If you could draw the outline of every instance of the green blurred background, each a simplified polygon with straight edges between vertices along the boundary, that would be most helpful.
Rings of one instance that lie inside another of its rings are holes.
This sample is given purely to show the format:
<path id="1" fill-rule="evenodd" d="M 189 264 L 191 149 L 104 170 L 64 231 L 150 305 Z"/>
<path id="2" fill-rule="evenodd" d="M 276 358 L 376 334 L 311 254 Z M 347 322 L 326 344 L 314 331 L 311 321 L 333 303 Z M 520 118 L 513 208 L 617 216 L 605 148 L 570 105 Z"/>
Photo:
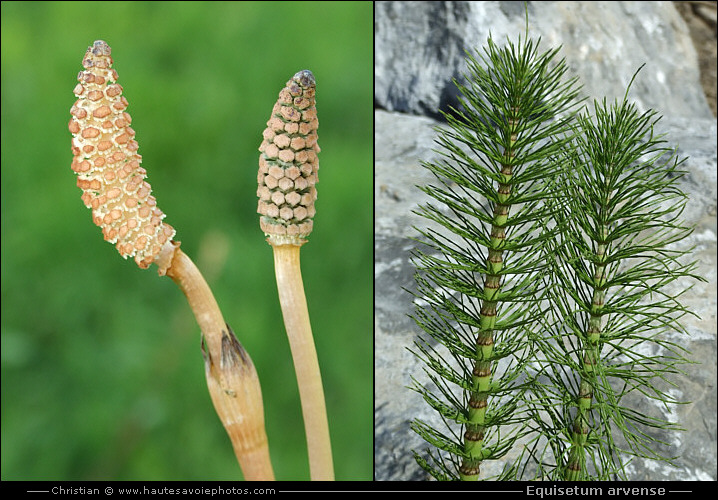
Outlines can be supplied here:
<path id="1" fill-rule="evenodd" d="M 309 473 L 300 404 L 274 280 L 272 252 L 259 229 L 256 207 L 257 149 L 277 94 L 296 71 L 310 68 L 317 80 L 320 158 L 317 210 L 313 234 L 302 250 L 303 276 L 326 394 L 337 480 L 372 479 L 372 160 L 372 2 L 1 2 L 2 97 L 1 198 L 2 480 L 233 480 L 242 478 L 229 441 L 215 413 L 206 388 L 198 327 L 183 295 L 171 280 L 122 259 L 92 222 L 71 169 L 69 110 L 76 98 L 72 93 L 86 48 L 99 38 L 109 43 L 153 192 L 187 253 L 203 271 L 227 319 L 256 365 L 262 385 L 272 460 L 278 480 L 307 480 Z"/>

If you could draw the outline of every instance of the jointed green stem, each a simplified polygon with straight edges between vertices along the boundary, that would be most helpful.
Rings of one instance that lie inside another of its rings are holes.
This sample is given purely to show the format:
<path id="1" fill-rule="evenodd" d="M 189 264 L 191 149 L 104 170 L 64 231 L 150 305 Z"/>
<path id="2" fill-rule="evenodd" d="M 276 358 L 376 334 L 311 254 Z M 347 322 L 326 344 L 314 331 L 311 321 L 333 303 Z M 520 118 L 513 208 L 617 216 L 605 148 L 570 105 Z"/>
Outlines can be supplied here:
<path id="1" fill-rule="evenodd" d="M 586 477 L 585 447 L 590 430 L 589 421 L 594 390 L 591 380 L 595 380 L 596 374 L 595 368 L 600 361 L 599 353 L 600 349 L 599 342 L 601 340 L 603 308 L 606 293 L 604 288 L 607 280 L 605 263 L 606 255 L 606 243 L 599 240 L 595 256 L 597 261 L 594 265 L 593 290 L 590 316 L 581 354 L 582 371 L 577 402 L 577 413 L 573 423 L 572 436 L 572 441 L 564 475 L 566 480 L 580 480 Z M 608 233 L 607 225 L 600 225 L 599 235 L 604 236 Z"/>
<path id="2" fill-rule="evenodd" d="M 494 208 L 492 229 L 487 262 L 487 272 L 484 284 L 484 294 L 480 314 L 480 329 L 476 342 L 477 356 L 472 375 L 472 390 L 469 396 L 468 422 L 464 436 L 464 448 L 467 455 L 460 468 L 460 479 L 466 481 L 477 480 L 480 472 L 480 464 L 483 458 L 483 448 L 485 433 L 485 421 L 492 370 L 494 341 L 494 331 L 497 314 L 497 300 L 501 285 L 501 272 L 503 265 L 503 246 L 505 239 L 505 226 L 509 216 L 510 204 L 497 203 Z M 501 203 L 507 201 L 511 193 L 511 187 L 513 148 L 516 138 L 514 120 L 510 120 L 511 142 L 505 153 L 507 164 L 502 165 L 501 173 L 503 182 L 499 183 L 498 199 Z"/>

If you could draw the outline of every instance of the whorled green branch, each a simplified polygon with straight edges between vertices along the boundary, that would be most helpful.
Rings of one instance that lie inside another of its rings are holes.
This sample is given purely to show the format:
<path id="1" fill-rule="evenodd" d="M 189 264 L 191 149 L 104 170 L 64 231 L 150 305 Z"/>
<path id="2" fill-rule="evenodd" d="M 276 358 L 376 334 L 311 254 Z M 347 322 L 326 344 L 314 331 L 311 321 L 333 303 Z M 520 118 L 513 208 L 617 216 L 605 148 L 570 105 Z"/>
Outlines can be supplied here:
<path id="1" fill-rule="evenodd" d="M 469 86 L 458 85 L 461 107 L 445 115 L 449 127 L 440 131 L 438 141 L 440 161 L 424 164 L 436 177 L 438 184 L 420 187 L 434 200 L 416 212 L 442 230 L 419 230 L 424 247 L 415 253 L 417 300 L 421 301 L 413 317 L 432 342 L 425 338 L 416 343 L 416 355 L 424 361 L 428 377 L 438 389 L 439 395 L 417 383 L 415 389 L 449 422 L 451 437 L 417 420 L 413 429 L 450 458 L 439 455 L 428 461 L 420 457 L 418 462 L 439 479 L 478 480 L 482 461 L 503 456 L 527 428 L 520 408 L 527 382 L 522 367 L 531 357 L 526 335 L 541 314 L 538 298 L 543 292 L 531 275 L 543 273 L 542 251 L 548 237 L 539 230 L 551 215 L 540 201 L 548 193 L 550 181 L 555 175 L 556 163 L 550 160 L 559 153 L 569 134 L 569 124 L 577 93 L 576 80 L 565 80 L 565 61 L 554 61 L 557 50 L 540 53 L 537 42 L 527 40 L 500 48 L 490 38 L 484 56 L 467 58 Z M 443 351 L 453 357 L 448 364 Z M 455 424 L 461 431 L 451 429 Z"/>
<path id="2" fill-rule="evenodd" d="M 650 429 L 678 430 L 680 426 L 660 416 L 644 415 L 626 405 L 625 397 L 636 392 L 666 408 L 681 402 L 669 389 L 676 386 L 675 375 L 680 373 L 680 365 L 689 362 L 683 345 L 673 340 L 686 332 L 680 320 L 690 312 L 680 301 L 684 282 L 697 278 L 688 256 L 691 249 L 677 245 L 692 232 L 679 220 L 687 199 L 677 185 L 682 161 L 653 130 L 658 120 L 654 111 L 640 113 L 627 99 L 613 104 L 595 103 L 593 117 L 582 113 L 577 120 L 577 132 L 564 157 L 566 167 L 557 185 L 561 188 L 555 199 L 561 205 L 564 222 L 560 236 L 547 256 L 553 263 L 552 316 L 545 329 L 555 334 L 536 338 L 547 358 L 544 369 L 552 387 L 541 389 L 563 403 L 565 411 L 544 412 L 545 434 L 564 435 L 564 440 L 554 443 L 553 477 L 568 480 L 625 478 L 625 463 L 632 456 L 672 462 L 660 449 L 663 444 L 649 434 Z"/>

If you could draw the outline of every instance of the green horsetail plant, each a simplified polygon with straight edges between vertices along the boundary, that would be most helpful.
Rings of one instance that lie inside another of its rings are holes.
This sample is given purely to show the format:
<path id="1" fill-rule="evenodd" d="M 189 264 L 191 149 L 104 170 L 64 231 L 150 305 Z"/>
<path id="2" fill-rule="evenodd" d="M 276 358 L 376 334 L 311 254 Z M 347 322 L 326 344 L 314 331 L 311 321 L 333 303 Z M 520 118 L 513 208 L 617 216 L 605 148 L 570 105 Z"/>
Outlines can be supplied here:
<path id="1" fill-rule="evenodd" d="M 413 255 L 417 267 L 414 318 L 427 336 L 415 342 L 415 353 L 425 364 L 430 384 L 413 386 L 446 423 L 449 433 L 420 420 L 413 421 L 413 429 L 439 450 L 425 457 L 415 452 L 417 462 L 437 479 L 477 480 L 482 462 L 505 456 L 512 447 L 519 448 L 496 477 L 500 479 L 625 479 L 630 456 L 671 462 L 655 432 L 681 428 L 669 420 L 631 407 L 626 398 L 633 395 L 660 404 L 666 412 L 681 401 L 673 378 L 688 361 L 679 337 L 686 332 L 679 320 L 691 313 L 679 300 L 694 276 L 695 263 L 684 262 L 691 251 L 678 246 L 692 231 L 679 220 L 687 199 L 677 186 L 682 161 L 655 131 L 656 112 L 639 113 L 628 101 L 594 105 L 594 115 L 573 113 L 576 80 L 559 83 L 566 70 L 563 60 L 550 67 L 557 50 L 538 55 L 537 44 L 527 41 L 499 50 L 490 38 L 482 66 L 469 56 L 470 87 L 459 86 L 462 109 L 446 115 L 448 128 L 439 130 L 440 161 L 423 164 L 435 175 L 439 185 L 421 188 L 434 200 L 416 212 L 436 226 L 419 231 L 424 247 Z"/>
<path id="2" fill-rule="evenodd" d="M 315 208 L 319 147 L 317 141 L 318 120 L 315 104 L 316 81 L 311 71 L 303 70 L 294 75 L 280 92 L 267 124 L 260 147 L 257 195 L 259 199 L 257 211 L 260 215 L 260 226 L 273 250 L 276 282 L 285 328 L 293 358 L 300 396 L 307 441 L 311 480 L 334 480 L 332 454 L 325 400 L 317 354 L 313 338 L 300 267 L 300 250 L 312 231 Z"/>
<path id="3" fill-rule="evenodd" d="M 420 230 L 424 246 L 414 254 L 417 305 L 413 318 L 428 336 L 415 342 L 415 353 L 424 363 L 432 386 L 426 387 L 416 382 L 414 388 L 447 423 L 448 434 L 418 419 L 412 423 L 413 429 L 440 452 L 426 459 L 415 452 L 418 463 L 437 479 L 478 480 L 482 462 L 500 458 L 530 430 L 527 388 L 531 388 L 524 365 L 533 359 L 533 346 L 528 340 L 539 333 L 542 294 L 541 278 L 548 268 L 544 256 L 552 234 L 544 231 L 545 221 L 552 218 L 552 206 L 542 201 L 553 193 L 552 180 L 559 175 L 560 163 L 555 161 L 570 138 L 570 125 L 577 103 L 576 79 L 564 79 L 567 69 L 564 60 L 555 61 L 558 49 L 540 53 L 539 42 L 525 39 L 500 49 L 490 37 L 484 55 L 467 55 L 469 87 L 454 81 L 460 92 L 461 108 L 445 114 L 449 129 L 441 129 L 438 140 L 440 160 L 423 165 L 435 175 L 438 185 L 420 188 L 434 200 L 416 212 L 441 228 Z M 505 467 L 499 478 L 515 477 L 516 469 Z"/>
<path id="4" fill-rule="evenodd" d="M 540 475 L 567 480 L 626 478 L 626 459 L 632 456 L 671 462 L 672 457 L 664 456 L 654 432 L 662 430 L 675 431 L 681 427 L 663 417 L 646 414 L 626 404 L 627 397 L 633 395 L 671 411 L 680 401 L 673 377 L 688 360 L 679 339 L 687 332 L 679 320 L 691 312 L 678 300 L 694 277 L 695 262 L 683 262 L 692 249 L 685 250 L 676 245 L 693 231 L 679 220 L 688 198 L 675 183 L 685 172 L 678 169 L 683 162 L 653 129 L 659 119 L 654 111 L 638 112 L 634 103 L 628 103 L 628 89 L 622 101 L 611 104 L 595 102 L 593 117 L 584 112 L 577 117 L 575 139 L 567 146 L 554 200 L 561 207 L 557 213 L 562 230 L 549 247 L 547 258 L 552 264 L 550 303 L 554 306 L 544 331 L 535 339 L 543 356 L 540 372 L 546 382 L 537 386 L 541 401 L 552 401 L 536 409 L 545 435 L 555 436 L 549 443 L 551 461 L 539 460 Z"/>
<path id="5" fill-rule="evenodd" d="M 106 42 L 99 40 L 87 49 L 74 93 L 77 99 L 72 108 L 69 129 L 72 134 L 73 170 L 77 175 L 77 185 L 83 190 L 82 201 L 92 212 L 93 222 L 101 228 L 106 241 L 113 243 L 123 258 L 132 257 L 140 268 L 145 269 L 155 262 L 161 276 L 170 276 L 184 293 L 200 327 L 208 388 L 215 408 L 231 440 L 246 480 L 274 480 L 264 422 L 264 412 L 260 385 L 256 370 L 249 356 L 224 320 L 213 294 L 197 267 L 181 249 L 174 228 L 163 221 L 165 215 L 158 207 L 142 167 L 134 130 L 130 127 L 131 117 L 126 111 L 128 104 L 112 63 L 111 50 Z"/>

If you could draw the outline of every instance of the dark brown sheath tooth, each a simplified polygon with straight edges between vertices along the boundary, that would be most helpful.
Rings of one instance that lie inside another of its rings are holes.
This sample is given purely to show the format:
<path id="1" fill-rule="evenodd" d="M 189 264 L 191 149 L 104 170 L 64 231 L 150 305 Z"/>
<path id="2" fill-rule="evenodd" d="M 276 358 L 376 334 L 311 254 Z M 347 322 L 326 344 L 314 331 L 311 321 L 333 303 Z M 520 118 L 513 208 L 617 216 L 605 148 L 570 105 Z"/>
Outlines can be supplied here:
<path id="1" fill-rule="evenodd" d="M 151 186 L 145 181 L 146 171 L 140 166 L 142 159 L 139 153 L 134 131 L 130 126 L 132 117 L 125 111 L 128 103 L 122 93 L 123 89 L 117 82 L 118 76 L 112 65 L 111 49 L 105 41 L 99 40 L 86 50 L 82 63 L 85 70 L 78 73 L 78 83 L 73 91 L 77 99 L 70 111 L 69 129 L 73 136 L 72 143 L 73 161 L 71 167 L 77 175 L 77 185 L 83 190 L 82 201 L 92 212 L 93 222 L 101 228 L 105 240 L 114 244 L 123 258 L 132 257 L 140 268 L 147 268 L 155 260 L 164 244 L 175 236 L 175 228 L 163 222 L 165 215 L 157 206 L 156 199 L 151 193 Z"/>
<path id="2" fill-rule="evenodd" d="M 315 105 L 315 79 L 311 71 L 303 70 L 294 75 L 280 92 L 264 133 L 260 149 L 257 195 L 259 199 L 257 211 L 260 215 L 260 227 L 272 244 L 303 244 L 312 230 L 317 194 L 315 186 L 318 181 L 318 154 L 317 133 L 318 123 Z"/>

